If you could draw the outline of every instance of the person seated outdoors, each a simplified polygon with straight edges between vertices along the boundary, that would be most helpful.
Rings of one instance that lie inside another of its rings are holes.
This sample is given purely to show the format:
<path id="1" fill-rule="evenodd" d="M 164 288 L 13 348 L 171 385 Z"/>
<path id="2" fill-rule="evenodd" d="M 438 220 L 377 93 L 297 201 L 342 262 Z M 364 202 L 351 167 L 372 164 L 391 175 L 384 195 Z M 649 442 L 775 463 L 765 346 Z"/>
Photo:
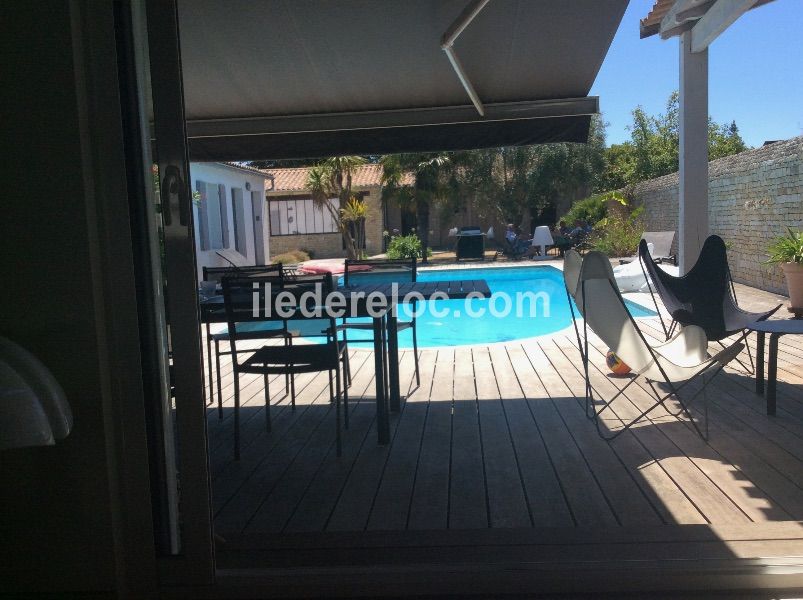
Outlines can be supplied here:
<path id="1" fill-rule="evenodd" d="M 564 220 L 561 220 L 558 225 L 556 225 L 552 233 L 554 245 L 559 251 L 559 256 L 563 257 L 566 250 L 572 247 L 573 243 L 570 237 L 571 231 Z"/>
<path id="2" fill-rule="evenodd" d="M 592 230 L 591 226 L 584 220 L 577 219 L 574 224 L 575 225 L 574 229 L 570 232 L 569 237 L 573 240 L 575 244 L 580 242 L 586 239 Z"/>
<path id="3" fill-rule="evenodd" d="M 517 236 L 515 230 L 513 223 L 509 223 L 506 227 L 505 235 L 505 239 L 511 247 L 513 246 Z"/>
<path id="4" fill-rule="evenodd" d="M 514 229 L 516 236 L 515 240 L 513 244 L 516 254 L 524 254 L 528 252 L 530 247 L 531 242 L 531 238 L 526 235 L 518 225 Z"/>

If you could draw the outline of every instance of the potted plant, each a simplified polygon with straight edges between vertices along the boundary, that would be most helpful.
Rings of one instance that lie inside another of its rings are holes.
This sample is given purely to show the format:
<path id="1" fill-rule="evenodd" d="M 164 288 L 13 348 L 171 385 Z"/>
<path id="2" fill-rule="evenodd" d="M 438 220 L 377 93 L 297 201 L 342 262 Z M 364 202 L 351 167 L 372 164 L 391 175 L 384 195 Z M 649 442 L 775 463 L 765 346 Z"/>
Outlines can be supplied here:
<path id="1" fill-rule="evenodd" d="M 767 263 L 779 263 L 784 272 L 790 297 L 791 312 L 803 311 L 803 232 L 787 228 L 787 234 L 774 239 L 768 248 L 770 257 Z"/>

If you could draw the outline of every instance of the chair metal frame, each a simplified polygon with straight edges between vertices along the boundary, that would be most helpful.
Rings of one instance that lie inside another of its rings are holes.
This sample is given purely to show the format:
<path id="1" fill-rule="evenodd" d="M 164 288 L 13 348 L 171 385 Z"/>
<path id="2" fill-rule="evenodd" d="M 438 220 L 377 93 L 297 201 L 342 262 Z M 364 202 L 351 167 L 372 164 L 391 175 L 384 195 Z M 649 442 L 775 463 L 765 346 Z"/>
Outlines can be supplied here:
<path id="1" fill-rule="evenodd" d="M 220 351 L 220 341 L 228 341 L 228 331 L 211 334 L 210 322 L 206 322 L 205 327 L 206 331 L 207 365 L 209 380 L 209 399 L 207 406 L 214 404 L 214 384 L 217 383 L 218 409 L 218 415 L 219 421 L 223 419 L 221 370 L 220 355 L 229 355 L 230 351 Z M 265 275 L 279 278 L 279 284 L 283 282 L 286 277 L 286 272 L 281 263 L 273 263 L 265 265 L 233 266 L 225 267 L 202 267 L 202 275 L 203 281 L 219 281 L 228 276 L 244 276 Z M 269 339 L 277 337 L 287 338 L 292 345 L 292 337 L 288 331 L 278 331 L 274 333 L 266 331 L 264 336 L 256 336 L 252 339 Z M 285 393 L 292 393 L 293 402 L 295 398 L 294 381 L 286 378 L 285 385 Z M 215 368 L 215 376 L 212 375 L 212 346 L 214 342 Z"/>
<path id="2" fill-rule="evenodd" d="M 284 317 L 278 314 L 271 298 L 271 315 L 254 315 L 252 309 L 254 302 L 252 294 L 260 294 L 257 306 L 264 307 L 266 301 L 264 283 L 273 283 L 273 278 L 256 276 L 247 278 L 225 277 L 223 281 L 224 302 L 231 349 L 234 386 L 234 460 L 240 460 L 240 391 L 239 376 L 243 373 L 263 374 L 263 379 L 267 433 L 272 430 L 269 375 L 283 375 L 328 371 L 329 379 L 330 402 L 335 404 L 336 424 L 336 456 L 342 455 L 341 424 L 341 396 L 343 403 L 345 429 L 349 428 L 348 401 L 348 386 L 345 382 L 348 359 L 348 343 L 338 341 L 336 323 L 334 317 L 323 315 L 321 306 L 314 310 L 321 313 L 310 317 L 297 309 L 292 317 Z M 287 321 L 300 321 L 304 320 L 326 320 L 329 326 L 321 332 L 327 340 L 323 344 L 301 345 L 263 346 L 259 348 L 237 349 L 237 339 L 250 340 L 254 338 L 243 337 L 237 330 L 237 323 L 260 321 L 284 321 L 287 330 Z M 324 283 L 324 293 L 333 290 L 332 275 L 324 275 L 282 287 L 280 291 L 290 291 L 298 300 L 304 292 L 312 290 L 317 283 Z M 246 353 L 249 357 L 242 361 L 238 358 Z M 340 370 L 341 363 L 344 371 L 342 381 Z M 247 289 L 249 298 L 244 297 Z"/>
<path id="3" fill-rule="evenodd" d="M 638 256 L 639 263 L 647 284 L 655 309 L 658 314 L 661 325 L 667 340 L 672 336 L 678 327 L 683 325 L 673 315 L 668 327 L 658 306 L 656 296 L 660 296 L 660 292 L 657 287 L 653 290 L 653 284 L 645 262 L 644 254 L 651 260 L 653 265 L 658 264 L 647 249 L 642 250 L 640 241 Z M 725 333 L 732 335 L 738 335 L 740 340 L 744 343 L 749 359 L 749 367 L 736 357 L 736 362 L 750 375 L 755 374 L 755 364 L 750 347 L 746 339 L 751 331 L 746 328 Z M 727 291 L 734 306 L 738 309 L 739 305 L 731 270 L 726 257 L 725 265 L 727 284 Z M 780 303 L 775 309 L 765 313 L 754 313 L 760 320 L 765 320 L 780 308 Z M 726 347 L 720 339 L 715 340 L 722 348 Z M 709 236 L 707 241 L 718 236 Z"/>
<path id="4" fill-rule="evenodd" d="M 409 268 L 411 275 L 411 282 L 417 282 L 417 259 L 414 257 L 410 259 L 346 259 L 344 265 L 344 285 L 349 286 L 349 277 L 361 273 L 370 273 L 370 271 L 349 271 L 349 266 L 363 265 L 389 267 L 398 266 L 400 270 Z M 413 315 L 410 321 L 397 321 L 397 332 L 406 329 L 412 329 L 414 360 L 414 366 L 416 382 L 416 390 L 420 385 L 420 379 L 419 356 L 417 340 L 417 331 L 415 311 L 415 299 L 411 304 L 413 308 Z M 342 330 L 345 340 L 348 329 L 369 331 L 375 327 L 370 323 L 347 323 L 345 316 L 338 328 Z M 386 343 L 384 330 L 382 344 Z M 350 383 L 351 377 L 350 371 L 348 375 Z M 356 341 L 367 341 L 365 340 L 352 340 Z"/>
<path id="5" fill-rule="evenodd" d="M 587 320 L 583 316 L 583 339 L 578 328 L 573 299 L 567 287 L 566 290 L 579 350 L 583 364 L 585 380 L 585 416 L 593 420 L 598 434 L 603 440 L 610 441 L 619 436 L 660 406 L 664 408 L 670 416 L 677 417 L 684 413 L 695 430 L 706 441 L 709 436 L 707 387 L 731 359 L 721 362 L 739 346 L 743 346 L 739 341 L 712 357 L 708 364 L 694 375 L 677 386 L 671 381 L 661 363 L 661 357 L 650 345 L 628 309 L 614 282 L 609 280 L 610 285 L 641 341 L 648 350 L 652 359 L 663 377 L 663 382 L 645 378 L 653 394 L 654 403 L 628 422 L 618 418 L 624 426 L 612 435 L 605 435 L 600 428 L 600 415 L 612 405 L 641 375 L 635 373 L 630 381 L 608 400 L 602 400 L 602 408 L 597 410 L 596 401 L 590 379 L 590 368 Z M 705 433 L 700 429 L 689 408 L 702 392 L 703 398 L 703 408 L 705 420 Z M 702 379 L 702 386 L 687 403 L 680 397 L 679 392 L 698 378 Z M 673 397 L 682 407 L 675 412 L 666 406 L 666 402 Z M 667 385 L 670 391 L 664 395 L 655 387 L 656 383 Z M 586 306 L 585 281 L 583 281 L 581 290 L 583 306 Z M 713 373 L 706 380 L 705 375 L 713 369 Z"/>

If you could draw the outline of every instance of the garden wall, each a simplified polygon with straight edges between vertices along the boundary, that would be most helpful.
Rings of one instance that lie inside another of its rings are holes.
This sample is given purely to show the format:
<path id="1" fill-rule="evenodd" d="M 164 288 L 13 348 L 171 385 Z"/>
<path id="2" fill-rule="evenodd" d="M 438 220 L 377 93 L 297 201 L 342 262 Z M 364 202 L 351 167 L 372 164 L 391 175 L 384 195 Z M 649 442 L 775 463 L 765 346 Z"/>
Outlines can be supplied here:
<path id="1" fill-rule="evenodd" d="M 722 237 L 729 246 L 729 258 L 734 280 L 772 292 L 787 294 L 781 269 L 774 265 L 763 264 L 767 257 L 766 248 L 770 239 L 786 231 L 787 226 L 803 228 L 803 135 L 713 161 L 709 165 L 709 216 L 710 232 Z M 628 192 L 634 205 L 644 205 L 645 229 L 649 231 L 678 230 L 678 173 L 639 183 Z"/>

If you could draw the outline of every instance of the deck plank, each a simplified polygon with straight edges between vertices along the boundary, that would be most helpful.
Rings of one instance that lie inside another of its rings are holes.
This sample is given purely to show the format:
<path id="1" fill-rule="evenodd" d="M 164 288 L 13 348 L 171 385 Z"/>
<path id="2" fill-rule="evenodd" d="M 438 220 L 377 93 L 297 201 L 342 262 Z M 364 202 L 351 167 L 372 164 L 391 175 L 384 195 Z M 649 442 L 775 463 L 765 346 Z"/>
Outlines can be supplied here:
<path id="1" fill-rule="evenodd" d="M 535 526 L 562 526 L 575 525 L 576 521 L 544 438 L 523 394 L 505 349 L 494 345 L 489 351 L 499 395 L 503 398 L 502 403 L 514 448 L 515 454 L 520 457 L 519 466 L 528 504 L 528 511 Z"/>
<path id="2" fill-rule="evenodd" d="M 519 460 L 513 442 L 504 407 L 496 383 L 489 352 L 486 347 L 472 350 L 480 427 L 483 447 L 483 459 L 486 478 L 490 527 L 532 527 L 532 518 L 529 511 Z M 563 514 L 570 519 L 566 510 Z"/>
<path id="3" fill-rule="evenodd" d="M 442 348 L 437 351 L 428 408 L 410 511 L 408 525 L 409 529 L 444 529 L 448 527 L 449 489 L 451 434 L 451 417 L 453 394 L 454 351 L 450 348 Z"/>
<path id="4" fill-rule="evenodd" d="M 488 527 L 488 511 L 481 437 L 472 353 L 469 348 L 457 348 L 454 357 L 454 399 L 452 421 L 452 433 L 451 466 L 449 496 L 449 528 L 466 529 Z"/>
<path id="5" fill-rule="evenodd" d="M 406 528 L 421 445 L 422 434 L 427 412 L 427 403 L 408 401 L 402 407 L 396 434 L 373 505 L 367 525 L 367 530 L 402 530 Z M 408 352 L 402 363 L 401 372 L 410 371 L 411 382 L 414 381 L 412 352 Z M 431 384 L 426 375 L 427 371 L 422 371 L 422 386 Z"/>
<path id="6" fill-rule="evenodd" d="M 519 346 L 506 348 L 506 354 L 516 377 L 522 389 L 522 393 L 545 442 L 565 495 L 578 525 L 594 523 L 618 524 L 617 519 L 583 455 L 545 392 L 539 380 L 527 377 L 527 371 L 531 369 L 526 357 Z"/>

